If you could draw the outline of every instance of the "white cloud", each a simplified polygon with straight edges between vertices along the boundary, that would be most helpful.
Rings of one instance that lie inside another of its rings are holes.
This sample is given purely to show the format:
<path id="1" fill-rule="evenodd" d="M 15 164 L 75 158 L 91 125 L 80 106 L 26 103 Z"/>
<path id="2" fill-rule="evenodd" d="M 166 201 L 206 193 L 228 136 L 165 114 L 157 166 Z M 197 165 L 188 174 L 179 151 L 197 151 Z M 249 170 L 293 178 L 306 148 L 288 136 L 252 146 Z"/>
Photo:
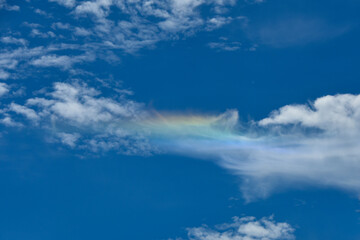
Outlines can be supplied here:
<path id="1" fill-rule="evenodd" d="M 11 103 L 9 107 L 9 110 L 14 112 L 18 114 L 24 115 L 26 118 L 35 122 L 37 122 L 40 118 L 36 112 L 32 109 L 29 108 L 15 103 Z"/>
<path id="2" fill-rule="evenodd" d="M 0 97 L 8 93 L 9 91 L 9 86 L 5 83 L 1 83 L 0 81 Z"/>
<path id="3" fill-rule="evenodd" d="M 56 22 L 52 24 L 52 28 L 65 29 L 67 30 L 71 28 L 70 24 L 66 23 L 58 22 Z"/>
<path id="4" fill-rule="evenodd" d="M 44 108 L 43 110 L 48 113 L 52 113 L 55 117 L 66 119 L 71 122 L 85 125 L 105 121 L 111 121 L 118 117 L 119 118 L 135 117 L 138 106 L 138 104 L 126 100 L 124 103 L 120 103 L 108 98 L 96 97 L 100 93 L 94 89 L 79 85 L 72 85 L 64 83 L 54 83 L 54 91 L 50 93 L 51 99 L 39 98 L 33 98 L 28 100 L 28 105 L 39 106 Z"/>
<path id="5" fill-rule="evenodd" d="M 99 18 L 103 18 L 107 16 L 109 13 L 110 6 L 114 5 L 112 0 L 96 0 L 94 1 L 85 1 L 83 2 L 75 8 L 75 14 L 79 15 L 86 14 L 92 14 Z"/>
<path id="6" fill-rule="evenodd" d="M 29 48 L 25 46 L 12 49 L 8 49 L 0 50 L 0 79 L 7 79 L 19 74 L 30 66 L 41 67 L 57 67 L 63 70 L 71 70 L 71 67 L 75 64 L 94 61 L 95 59 L 95 54 L 91 51 L 78 45 L 72 44 L 57 44 L 55 45 L 50 45 L 46 47 L 39 47 Z M 59 55 L 55 53 L 65 50 L 69 50 L 69 51 L 76 49 L 78 55 Z M 86 52 L 82 54 L 78 53 L 80 51 Z"/>
<path id="7" fill-rule="evenodd" d="M 128 0 L 124 1 L 110 0 L 97 0 L 95 1 L 86 1 L 82 2 L 75 7 L 73 14 L 77 17 L 84 17 L 88 16 L 92 17 L 94 24 L 93 29 L 83 29 L 89 32 L 94 32 L 97 37 L 99 37 L 105 41 L 107 47 L 118 48 L 122 49 L 126 52 L 134 52 L 142 48 L 151 46 L 160 41 L 176 38 L 180 35 L 190 35 L 199 30 L 206 30 L 210 31 L 220 27 L 231 22 L 232 18 L 213 14 L 209 19 L 201 15 L 200 6 L 205 6 L 214 8 L 219 7 L 225 8 L 234 5 L 235 1 L 216 1 L 194 0 L 179 1 L 175 0 L 161 1 L 157 0 L 151 1 L 132 1 Z M 123 20 L 115 21 L 109 17 L 111 12 L 127 15 L 129 20 Z"/>
<path id="8" fill-rule="evenodd" d="M 233 21 L 233 18 L 229 17 L 216 16 L 208 20 L 207 29 L 207 30 L 211 31 L 218 28 L 222 27 L 224 25 L 228 24 Z"/>
<path id="9" fill-rule="evenodd" d="M 6 79 L 10 78 L 12 74 L 8 71 L 17 69 L 18 71 L 22 68 L 18 68 L 19 62 L 23 62 L 35 56 L 41 55 L 47 52 L 49 50 L 47 50 L 42 47 L 38 47 L 32 48 L 30 49 L 25 46 L 14 49 L 8 49 L 0 50 L 0 78 L 2 79 Z"/>
<path id="10" fill-rule="evenodd" d="M 50 129 L 56 139 L 68 146 L 89 149 L 93 151 L 108 151 L 113 150 L 121 152 L 125 154 L 146 154 L 152 151 L 147 139 L 142 136 L 142 131 L 131 126 L 130 122 L 136 122 L 144 113 L 141 109 L 141 104 L 128 100 L 123 97 L 118 101 L 108 98 L 101 97 L 98 91 L 85 85 L 77 84 L 55 83 L 53 92 L 44 93 L 46 97 L 29 98 L 25 106 L 21 106 L 14 103 L 10 105 L 9 110 L 25 116 L 30 119 L 34 119 L 43 128 Z"/>
<path id="11" fill-rule="evenodd" d="M 70 68 L 72 65 L 72 58 L 68 56 L 47 55 L 46 55 L 45 56 L 41 56 L 41 57 L 32 61 L 31 64 L 35 66 L 46 67 L 58 66 L 62 67 L 66 69 Z"/>
<path id="12" fill-rule="evenodd" d="M 51 17 L 51 15 L 44 11 L 40 9 L 36 8 L 35 10 L 34 8 L 34 12 L 40 15 L 47 17 Z"/>
<path id="13" fill-rule="evenodd" d="M 201 227 L 189 228 L 187 229 L 188 235 L 187 239 L 192 240 L 284 240 L 295 239 L 293 234 L 294 230 L 288 223 L 282 222 L 275 222 L 272 217 L 264 218 L 257 220 L 253 217 L 234 217 L 232 223 L 228 223 L 219 225 L 212 229 L 205 225 Z"/>
<path id="14" fill-rule="evenodd" d="M 16 5 L 11 5 L 7 4 L 7 1 L 5 0 L 0 0 L 0 9 L 4 9 L 8 11 L 19 11 L 20 9 L 20 7 Z"/>
<path id="15" fill-rule="evenodd" d="M 332 96 L 326 96 L 304 105 L 288 105 L 272 113 L 270 117 L 254 123 L 242 126 L 236 120 L 237 112 L 231 111 L 233 127 L 225 129 L 219 126 L 219 122 L 210 116 L 202 116 L 193 120 L 188 116 L 162 116 L 167 120 L 157 122 L 158 126 L 151 125 L 150 130 L 158 135 L 156 137 L 160 150 L 178 154 L 215 160 L 218 164 L 241 178 L 243 182 L 241 189 L 248 201 L 261 197 L 266 197 L 274 191 L 301 186 L 312 186 L 337 188 L 360 195 L 360 141 L 360 95 L 343 94 Z M 185 122 L 178 121 L 185 118 Z"/>
<path id="16" fill-rule="evenodd" d="M 80 137 L 81 136 L 77 133 L 72 134 L 70 133 L 60 132 L 56 134 L 56 137 L 58 137 L 62 143 L 69 146 L 73 148 L 76 146 L 76 143 Z"/>
<path id="17" fill-rule="evenodd" d="M 226 51 L 236 51 L 240 49 L 241 49 L 242 44 L 241 43 L 236 41 L 232 42 L 224 41 L 220 41 L 222 42 L 212 42 L 208 43 L 208 47 L 213 48 L 211 49 L 216 49 Z"/>
<path id="18" fill-rule="evenodd" d="M 55 2 L 59 4 L 60 5 L 70 8 L 74 6 L 76 2 L 75 0 L 49 0 L 49 2 Z"/>
<path id="19" fill-rule="evenodd" d="M 5 36 L 7 37 L 2 37 L 1 40 L 1 42 L 8 44 L 14 44 L 27 45 L 27 40 L 20 38 L 16 38 L 9 36 Z"/>
<path id="20" fill-rule="evenodd" d="M 360 95 L 346 94 L 322 97 L 308 104 L 300 105 L 288 105 L 272 113 L 268 118 L 241 126 L 238 120 L 237 110 L 231 110 L 219 115 L 161 113 L 147 110 L 140 104 L 130 100 L 124 95 L 117 99 L 101 96 L 101 92 L 82 84 L 55 83 L 52 91 L 43 93 L 42 97 L 29 98 L 24 106 L 15 103 L 9 104 L 7 115 L 13 119 L 15 113 L 28 119 L 55 134 L 60 141 L 69 146 L 90 149 L 94 151 L 108 151 L 113 150 L 128 154 L 147 154 L 153 152 L 165 152 L 190 156 L 213 160 L 218 164 L 243 179 L 242 190 L 246 199 L 250 201 L 255 198 L 268 196 L 271 192 L 286 188 L 306 185 L 337 188 L 360 194 L 360 142 Z"/>
<path id="21" fill-rule="evenodd" d="M 84 28 L 79 27 L 75 27 L 74 32 L 75 35 L 80 36 L 88 36 L 92 34 L 92 32 Z"/>
<path id="22" fill-rule="evenodd" d="M 10 74 L 2 69 L 0 69 L 0 79 L 6 80 L 7 79 L 10 77 Z"/>
<path id="23" fill-rule="evenodd" d="M 235 19 L 225 15 L 227 11 L 219 12 L 220 8 L 224 10 L 235 5 L 235 0 L 180 0 L 158 0 L 144 1 L 122 0 L 98 0 L 86 1 L 64 0 L 48 0 L 67 7 L 63 9 L 71 19 L 64 20 L 64 22 L 50 22 L 51 18 L 41 23 L 32 23 L 23 19 L 22 26 L 30 27 L 30 33 L 25 37 L 14 37 L 21 32 L 25 33 L 26 31 L 13 32 L 13 36 L 1 36 L 0 40 L 8 45 L 0 51 L 0 79 L 20 78 L 24 75 L 31 75 L 30 67 L 59 67 L 63 70 L 70 70 L 74 64 L 87 62 L 97 59 L 114 62 L 119 62 L 119 50 L 125 53 L 135 53 L 142 48 L 153 48 L 158 42 L 188 37 L 199 31 L 211 31 L 230 23 Z M 33 11 L 44 16 L 51 16 L 57 13 L 45 12 L 35 7 L 31 7 Z M 68 49 L 67 54 L 55 52 Z M 41 38 L 41 47 L 37 40 L 31 38 Z M 7 6 L 6 1 L 1 1 L 2 6 Z M 125 16 L 118 20 L 113 16 Z M 13 45 L 22 45 L 16 49 Z M 76 48 L 67 47 L 75 44 Z M 77 24 L 70 24 L 75 20 Z M 223 47 L 227 50 L 232 47 Z M 86 37 L 86 42 L 81 38 Z M 79 55 L 79 51 L 84 52 Z M 30 48 L 27 46 L 35 46 Z"/>
<path id="24" fill-rule="evenodd" d="M 56 37 L 55 33 L 51 32 L 53 31 L 42 32 L 38 29 L 32 29 L 31 32 L 30 36 L 34 37 L 47 38 L 54 38 Z"/>
<path id="25" fill-rule="evenodd" d="M 265 126 L 272 124 L 284 125 L 289 124 L 298 124 L 305 127 L 313 127 L 321 129 L 328 133 L 345 134 L 358 134 L 360 130 L 360 95 L 344 94 L 332 96 L 330 95 L 316 99 L 314 102 L 308 105 L 288 105 L 281 108 L 277 111 L 274 111 L 270 117 L 262 120 L 258 124 Z"/>
<path id="26" fill-rule="evenodd" d="M 241 176 L 247 178 L 248 182 L 244 184 L 243 189 L 250 199 L 254 196 L 265 196 L 277 188 L 290 187 L 301 184 L 340 188 L 360 194 L 360 177 L 358 173 L 360 169 L 360 143 L 356 140 L 360 138 L 360 95 L 342 94 L 333 96 L 327 96 L 319 98 L 309 104 L 285 106 L 274 112 L 268 117 L 258 122 L 263 130 L 256 130 L 258 136 L 249 148 L 245 149 L 241 148 L 224 151 L 221 157 L 221 165 Z"/>
<path id="27" fill-rule="evenodd" d="M 53 55 L 44 55 L 39 58 L 35 59 L 31 61 L 31 64 L 38 67 L 59 67 L 65 69 L 70 69 L 75 63 L 79 63 L 87 61 L 90 62 L 90 61 L 94 61 L 95 59 L 94 55 L 90 54 L 84 54 L 86 55 L 71 56 L 61 55 L 63 56 Z"/>
<path id="28" fill-rule="evenodd" d="M 0 123 L 6 126 L 11 127 L 23 127 L 23 124 L 19 123 L 14 121 L 10 116 L 7 115 L 5 116 L 4 117 L 0 119 Z"/>

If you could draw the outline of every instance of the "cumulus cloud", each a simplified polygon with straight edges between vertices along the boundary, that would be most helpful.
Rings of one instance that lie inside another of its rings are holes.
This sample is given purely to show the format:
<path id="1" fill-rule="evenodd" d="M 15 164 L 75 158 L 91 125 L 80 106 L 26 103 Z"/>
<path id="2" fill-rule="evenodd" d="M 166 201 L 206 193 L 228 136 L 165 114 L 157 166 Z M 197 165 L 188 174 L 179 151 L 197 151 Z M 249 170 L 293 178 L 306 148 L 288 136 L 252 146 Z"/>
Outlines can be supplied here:
<path id="1" fill-rule="evenodd" d="M 313 103 L 306 105 L 288 105 L 281 108 L 277 111 L 274 111 L 269 118 L 264 119 L 259 122 L 261 126 L 275 125 L 298 124 L 305 127 L 313 127 L 318 128 L 330 133 L 347 134 L 357 134 L 360 129 L 360 95 L 344 94 L 332 96 L 330 95 L 316 99 Z"/>
<path id="2" fill-rule="evenodd" d="M 205 225 L 205 226 L 190 228 L 187 229 L 188 235 L 187 239 L 192 240 L 281 240 L 286 240 L 295 239 L 293 234 L 294 230 L 288 223 L 282 222 L 275 222 L 273 218 L 274 217 L 264 218 L 257 220 L 253 217 L 234 217 L 232 223 L 228 223 L 222 224 L 217 226 L 213 229 Z"/>

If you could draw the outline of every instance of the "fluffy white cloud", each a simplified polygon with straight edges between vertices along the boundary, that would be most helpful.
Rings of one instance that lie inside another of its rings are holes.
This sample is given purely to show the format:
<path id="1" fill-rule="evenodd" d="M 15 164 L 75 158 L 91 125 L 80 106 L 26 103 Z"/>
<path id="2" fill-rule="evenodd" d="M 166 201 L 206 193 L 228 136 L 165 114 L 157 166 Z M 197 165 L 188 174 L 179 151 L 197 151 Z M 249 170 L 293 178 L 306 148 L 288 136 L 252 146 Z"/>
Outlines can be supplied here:
<path id="1" fill-rule="evenodd" d="M 282 222 L 275 222 L 272 217 L 264 218 L 257 220 L 253 217 L 234 217 L 232 223 L 228 223 L 219 225 L 212 229 L 206 226 L 191 228 L 187 228 L 188 234 L 188 239 L 191 240 L 284 240 L 295 239 L 293 234 L 294 230 L 288 223 Z"/>
<path id="2" fill-rule="evenodd" d="M 147 154 L 153 151 L 148 142 L 148 139 L 144 138 L 144 131 L 136 128 L 134 124 L 146 114 L 142 109 L 142 105 L 127 99 L 123 96 L 119 96 L 119 100 L 101 97 L 98 91 L 83 84 L 54 83 L 53 91 L 44 93 L 44 97 L 29 98 L 24 106 L 15 103 L 11 103 L 6 110 L 6 117 L 10 117 L 3 124 L 11 126 L 18 126 L 9 122 L 11 116 L 16 118 L 23 122 L 18 116 L 23 116 L 36 126 L 50 130 L 53 139 L 73 148 L 76 147 L 93 151 L 106 151 L 113 150 L 127 154 Z"/>
<path id="3" fill-rule="evenodd" d="M 265 126 L 277 124 L 279 125 L 294 124 L 298 124 L 304 127 L 312 127 L 322 129 L 328 133 L 335 132 L 338 134 L 357 134 L 360 130 L 360 95 L 342 94 L 341 95 L 327 96 L 319 98 L 309 105 L 288 105 L 281 108 L 277 111 L 274 111 L 270 117 L 262 120 L 258 124 Z"/>
<path id="4" fill-rule="evenodd" d="M 40 107 L 42 116 L 51 115 L 53 117 L 65 119 L 70 122 L 75 124 L 86 125 L 94 123 L 110 121 L 121 118 L 134 118 L 141 106 L 135 102 L 129 101 L 118 102 L 109 98 L 97 97 L 100 93 L 93 88 L 89 88 L 83 85 L 72 85 L 64 83 L 55 83 L 53 92 L 49 93 L 50 98 L 32 98 L 27 100 L 27 105 Z"/>

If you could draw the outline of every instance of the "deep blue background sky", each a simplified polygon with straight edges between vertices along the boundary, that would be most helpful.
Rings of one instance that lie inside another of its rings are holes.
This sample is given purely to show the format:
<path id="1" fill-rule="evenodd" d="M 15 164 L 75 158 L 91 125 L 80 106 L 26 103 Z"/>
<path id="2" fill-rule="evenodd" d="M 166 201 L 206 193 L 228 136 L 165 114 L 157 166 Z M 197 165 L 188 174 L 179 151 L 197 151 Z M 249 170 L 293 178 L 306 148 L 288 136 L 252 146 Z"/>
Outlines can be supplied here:
<path id="1" fill-rule="evenodd" d="M 42 133 L 31 129 L 19 130 L 2 127 L 0 146 L 0 239 L 158 239 L 185 236 L 185 228 L 205 224 L 212 225 L 229 221 L 232 216 L 252 215 L 258 217 L 275 215 L 276 220 L 285 221 L 296 227 L 296 239 L 316 240 L 360 239 L 359 216 L 359 201 L 354 194 L 332 189 L 320 189 L 312 187 L 300 187 L 291 190 L 281 189 L 266 199 L 245 203 L 239 189 L 239 179 L 210 161 L 167 155 L 157 155 L 148 157 L 119 155 L 115 153 L 86 154 L 44 141 Z M 161 42 L 154 49 L 142 50 L 134 54 L 122 54 L 120 63 L 95 62 L 86 64 L 83 68 L 122 82 L 124 87 L 134 92 L 132 98 L 159 110 L 221 113 L 227 109 L 238 109 L 242 120 L 265 118 L 272 110 L 291 103 L 303 103 L 328 94 L 360 92 L 359 44 L 360 40 L 359 17 L 360 3 L 356 1 L 296 1 L 269 0 L 261 4 L 250 5 L 239 3 L 231 14 L 249 17 L 249 26 L 245 29 L 235 22 L 214 32 L 201 32 L 184 39 Z M 24 83 L 28 92 L 47 86 L 53 81 L 67 80 L 67 73 L 57 69 L 43 70 L 38 76 L 35 72 L 25 80 L 13 80 L 15 84 Z M 220 35 L 250 45 L 254 42 L 258 45 L 256 51 L 242 50 L 230 52 L 207 48 L 206 43 L 217 40 Z M 23 8 L 18 12 L 0 11 L 0 30 L 4 31 L 23 21 Z M 261 31 L 271 26 L 278 29 L 275 36 L 259 36 Z M 44 10 L 51 5 L 33 1 Z M 294 30 L 281 24 L 295 24 Z M 34 17 L 33 22 L 41 21 Z"/>

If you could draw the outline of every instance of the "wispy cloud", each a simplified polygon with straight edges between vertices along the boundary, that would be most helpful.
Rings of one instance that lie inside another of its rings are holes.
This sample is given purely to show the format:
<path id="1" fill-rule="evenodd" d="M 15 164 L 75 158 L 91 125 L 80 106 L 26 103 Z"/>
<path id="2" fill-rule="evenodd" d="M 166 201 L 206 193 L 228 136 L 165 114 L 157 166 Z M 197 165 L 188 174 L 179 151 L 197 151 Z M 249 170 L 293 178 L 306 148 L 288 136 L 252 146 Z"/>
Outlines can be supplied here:
<path id="1" fill-rule="evenodd" d="M 15 76 L 26 70 L 31 70 L 30 67 L 56 67 L 66 71 L 71 70 L 74 65 L 82 63 L 91 62 L 96 59 L 96 55 L 92 49 L 74 44 L 56 44 L 43 47 L 44 46 L 30 48 L 23 46 L 15 48 L 0 50 L 0 79 L 7 79 Z M 57 53 L 65 50 L 71 51 L 76 50 L 73 55 L 68 54 L 64 55 L 60 55 Z M 80 50 L 84 53 L 79 53 Z"/>
<path id="2" fill-rule="evenodd" d="M 3 9 L 9 11 L 19 11 L 20 7 L 16 5 L 9 5 L 6 0 L 0 0 L 0 10 Z"/>
<path id="3" fill-rule="evenodd" d="M 24 46 L 28 44 L 28 41 L 24 39 L 20 38 L 15 38 L 11 36 L 5 36 L 7 37 L 2 37 L 0 40 L 2 43 L 9 44 L 15 44 L 24 45 Z"/>
<path id="4" fill-rule="evenodd" d="M 235 51 L 240 50 L 242 46 L 241 42 L 235 41 L 227 41 L 227 39 L 222 38 L 221 41 L 213 42 L 208 43 L 208 47 L 214 49 L 216 49 L 222 51 Z"/>
<path id="5" fill-rule="evenodd" d="M 188 237 L 185 239 L 193 240 L 281 240 L 288 240 L 295 239 L 295 236 L 293 235 L 294 229 L 288 223 L 282 222 L 275 222 L 273 218 L 274 217 L 264 218 L 257 220 L 253 217 L 234 217 L 232 223 L 227 223 L 219 225 L 214 228 L 210 228 L 206 225 L 199 227 L 187 228 Z M 184 240 L 181 237 L 176 240 Z"/>
<path id="6" fill-rule="evenodd" d="M 50 4 L 58 4 L 63 6 L 62 10 L 66 13 L 66 17 L 60 22 L 54 17 L 56 12 L 40 10 L 32 1 L 23 7 L 29 7 L 37 17 L 32 19 L 30 15 L 21 15 L 22 24 L 0 35 L 1 42 L 7 45 L 0 51 L 0 71 L 2 79 L 19 78 L 21 72 L 30 70 L 29 66 L 34 67 L 58 67 L 64 70 L 70 70 L 74 64 L 102 59 L 108 62 L 109 58 L 118 61 L 121 54 L 134 54 L 145 48 L 152 48 L 162 41 L 170 41 L 187 38 L 201 31 L 213 31 L 230 23 L 239 17 L 230 17 L 226 10 L 234 6 L 236 2 L 232 0 L 213 0 L 209 1 L 201 0 L 189 0 L 185 1 L 171 0 L 140 1 L 100 0 L 85 1 L 65 0 L 49 0 Z M 39 17 L 46 17 L 46 21 L 37 24 L 32 21 Z M 8 5 L 5 1 L 1 1 L 0 5 L 4 8 Z M 61 50 L 67 50 L 65 54 L 56 54 Z M 65 47 L 76 44 L 76 48 Z M 113 16 L 122 16 L 120 20 Z M 33 52 L 38 49 L 37 55 Z M 79 50 L 84 53 L 79 55 Z M 15 64 L 17 71 L 10 71 L 15 69 Z M 24 31 L 24 27 L 29 28 Z"/>
<path id="7" fill-rule="evenodd" d="M 55 2 L 59 4 L 60 5 L 71 8 L 72 7 L 75 5 L 76 1 L 74 0 L 49 0 L 49 2 Z"/>
<path id="8" fill-rule="evenodd" d="M 267 23 L 249 24 L 245 29 L 250 39 L 262 44 L 280 48 L 301 45 L 331 39 L 341 35 L 349 31 L 351 26 L 349 24 L 335 25 L 327 22 L 326 19 L 314 18 L 302 16 L 297 17 L 293 16 L 291 17 L 285 17 L 278 19 L 265 22 Z"/>
<path id="9" fill-rule="evenodd" d="M 1 83 L 0 81 L 0 97 L 8 93 L 9 91 L 9 86 L 5 83 Z"/>
<path id="10" fill-rule="evenodd" d="M 53 55 L 44 55 L 39 58 L 34 59 L 29 63 L 32 65 L 39 67 L 57 67 L 62 68 L 66 70 L 71 68 L 74 64 L 79 63 L 86 62 L 90 62 L 95 60 L 95 58 L 94 54 L 89 53 L 87 54 L 79 55 L 75 56 L 61 55 L 63 56 Z"/>

